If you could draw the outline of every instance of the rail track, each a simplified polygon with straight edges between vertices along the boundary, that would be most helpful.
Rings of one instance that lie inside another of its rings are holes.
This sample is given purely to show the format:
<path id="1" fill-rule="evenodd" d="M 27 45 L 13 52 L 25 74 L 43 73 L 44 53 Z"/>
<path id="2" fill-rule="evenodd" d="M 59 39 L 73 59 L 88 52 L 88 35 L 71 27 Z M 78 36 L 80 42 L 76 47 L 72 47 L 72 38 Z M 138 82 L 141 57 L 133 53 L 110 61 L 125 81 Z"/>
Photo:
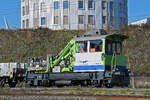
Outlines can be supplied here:
<path id="1" fill-rule="evenodd" d="M 85 96 L 92 95 L 96 96 L 98 95 L 105 96 L 103 95 L 108 96 L 119 96 L 138 97 L 136 96 L 141 97 L 150 97 L 150 89 L 139 89 L 123 88 L 109 88 L 111 89 L 105 88 L 97 88 L 87 87 L 89 88 L 85 87 L 68 87 L 56 88 L 58 87 L 46 88 L 37 87 L 35 88 L 27 88 L 23 87 L 25 88 L 1 88 L 0 91 L 0 95 L 7 95 L 9 96 L 14 95 L 12 96 L 16 95 L 20 96 L 27 95 L 32 95 L 30 96 L 35 95 L 39 96 L 46 95 L 44 96 L 49 95 L 78 95 Z"/>
<path id="2" fill-rule="evenodd" d="M 57 90 L 55 91 L 60 90 L 99 90 L 104 91 L 102 90 L 113 91 L 123 91 L 121 90 L 128 91 L 137 91 L 135 92 L 144 91 L 150 91 L 150 88 L 123 88 L 119 87 L 109 88 L 104 88 L 90 87 L 81 87 L 73 86 L 69 87 L 71 86 L 57 87 L 23 87 L 11 88 L 7 86 L 8 87 L 4 87 L 0 89 L 0 94 L 1 92 L 1 91 L 5 90 L 6 91 L 11 91 L 9 90 L 14 91 L 18 91 L 18 92 L 23 90 L 23 92 L 28 91 L 36 91 L 34 92 L 42 91 L 46 91 Z"/>
<path id="3" fill-rule="evenodd" d="M 112 96 L 108 95 L 58 95 L 42 94 L 24 94 L 20 95 L 16 94 L 17 95 L 0 95 L 0 100 L 150 100 L 150 97 L 146 96 L 128 96 L 114 95 L 110 95 Z"/>
<path id="4" fill-rule="evenodd" d="M 0 88 L 3 90 L 38 90 L 36 91 L 41 90 L 79 90 L 77 89 L 84 90 L 128 90 L 143 91 L 150 91 L 150 88 L 132 88 L 122 87 L 124 88 L 120 87 L 106 88 L 95 87 L 89 86 L 81 87 L 83 86 L 65 86 L 59 87 L 55 86 L 51 87 L 33 87 L 23 86 L 19 87 L 11 88 L 7 86 L 7 87 Z"/>

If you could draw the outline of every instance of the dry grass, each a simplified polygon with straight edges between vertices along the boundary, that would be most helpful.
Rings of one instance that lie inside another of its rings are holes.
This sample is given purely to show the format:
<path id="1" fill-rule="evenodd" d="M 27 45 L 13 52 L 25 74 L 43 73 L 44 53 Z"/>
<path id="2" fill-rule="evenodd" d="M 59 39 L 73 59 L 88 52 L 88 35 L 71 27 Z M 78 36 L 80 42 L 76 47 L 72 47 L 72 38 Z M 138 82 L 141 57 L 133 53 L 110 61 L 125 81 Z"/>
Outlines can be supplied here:
<path id="1" fill-rule="evenodd" d="M 135 81 L 136 88 L 149 88 L 150 90 L 150 77 L 137 77 L 136 76 Z"/>

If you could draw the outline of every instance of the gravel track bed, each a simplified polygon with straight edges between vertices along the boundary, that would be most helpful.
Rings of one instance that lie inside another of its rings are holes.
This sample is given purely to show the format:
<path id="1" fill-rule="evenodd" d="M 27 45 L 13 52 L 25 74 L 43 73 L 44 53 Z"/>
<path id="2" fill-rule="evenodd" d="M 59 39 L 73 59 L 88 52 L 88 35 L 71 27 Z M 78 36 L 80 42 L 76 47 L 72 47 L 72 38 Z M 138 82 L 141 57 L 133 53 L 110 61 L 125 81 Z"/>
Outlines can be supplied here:
<path id="1" fill-rule="evenodd" d="M 55 96 L 43 95 L 36 96 L 38 95 L 31 95 L 33 96 L 29 95 L 30 96 L 26 95 L 17 96 L 13 95 L 15 96 L 9 95 L 10 96 L 6 95 L 2 95 L 4 96 L 0 96 L 0 99 L 3 100 L 150 100 L 150 98 L 148 97 L 131 97 L 117 96 L 119 97 L 115 96 L 117 97 L 113 96 L 81 96 L 69 95 L 63 96 L 65 95 L 61 95 L 59 96 L 60 95 Z"/>

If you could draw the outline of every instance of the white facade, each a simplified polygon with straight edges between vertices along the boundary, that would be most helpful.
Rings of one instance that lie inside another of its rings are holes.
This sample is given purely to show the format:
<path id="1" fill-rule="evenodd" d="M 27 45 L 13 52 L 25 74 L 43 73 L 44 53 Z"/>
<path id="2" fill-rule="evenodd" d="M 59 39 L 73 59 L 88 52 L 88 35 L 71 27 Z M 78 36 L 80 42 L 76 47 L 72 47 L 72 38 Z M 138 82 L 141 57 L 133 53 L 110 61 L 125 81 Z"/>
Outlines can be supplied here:
<path id="1" fill-rule="evenodd" d="M 128 25 L 139 25 L 140 26 L 144 24 L 149 24 L 150 22 L 150 17 L 148 18 L 147 18 L 133 22 Z"/>
<path id="2" fill-rule="evenodd" d="M 70 29 L 70 30 L 85 29 L 91 29 L 89 28 L 96 29 L 103 29 L 107 27 L 117 28 L 128 23 L 128 13 L 127 0 L 22 0 L 21 3 L 21 28 L 33 28 L 44 27 L 49 28 L 53 30 Z"/>

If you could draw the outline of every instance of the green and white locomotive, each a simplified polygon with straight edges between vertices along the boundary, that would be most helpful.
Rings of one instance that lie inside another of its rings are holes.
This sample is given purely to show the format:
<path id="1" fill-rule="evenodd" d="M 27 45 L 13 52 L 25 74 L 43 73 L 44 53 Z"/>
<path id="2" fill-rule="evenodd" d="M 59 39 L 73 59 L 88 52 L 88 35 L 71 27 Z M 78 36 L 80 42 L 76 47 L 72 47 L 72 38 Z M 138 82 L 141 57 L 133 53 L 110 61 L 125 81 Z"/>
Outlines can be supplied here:
<path id="1" fill-rule="evenodd" d="M 122 49 L 123 41 L 128 38 L 127 36 L 119 34 L 111 34 L 105 35 L 95 34 L 83 35 L 74 37 L 67 45 L 59 54 L 55 56 L 51 55 L 48 55 L 47 60 L 47 65 L 46 67 L 42 67 L 30 68 L 27 73 L 26 80 L 26 81 L 29 85 L 36 86 L 50 86 L 59 83 L 64 82 L 68 84 L 68 83 L 72 85 L 87 85 L 102 86 L 111 87 L 115 85 L 120 86 L 128 86 L 130 83 L 129 71 L 127 67 L 127 63 L 126 58 L 127 57 L 122 54 Z"/>

